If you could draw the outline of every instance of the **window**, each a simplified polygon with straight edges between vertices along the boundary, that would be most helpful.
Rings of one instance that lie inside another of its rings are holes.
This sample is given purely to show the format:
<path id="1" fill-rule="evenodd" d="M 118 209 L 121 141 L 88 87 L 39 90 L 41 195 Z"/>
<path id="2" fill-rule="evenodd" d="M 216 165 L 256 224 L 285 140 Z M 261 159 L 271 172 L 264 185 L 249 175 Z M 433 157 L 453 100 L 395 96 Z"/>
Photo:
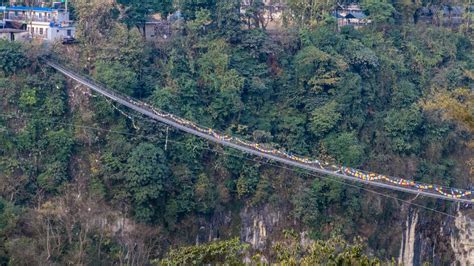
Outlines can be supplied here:
<path id="1" fill-rule="evenodd" d="M 43 35 L 43 28 L 40 28 L 39 30 L 39 34 L 42 35 Z"/>
<path id="2" fill-rule="evenodd" d="M 48 29 L 45 29 L 45 38 L 48 38 Z"/>
<path id="3" fill-rule="evenodd" d="M 31 27 L 31 33 L 34 34 L 35 32 L 34 33 L 35 28 L 33 27 Z"/>

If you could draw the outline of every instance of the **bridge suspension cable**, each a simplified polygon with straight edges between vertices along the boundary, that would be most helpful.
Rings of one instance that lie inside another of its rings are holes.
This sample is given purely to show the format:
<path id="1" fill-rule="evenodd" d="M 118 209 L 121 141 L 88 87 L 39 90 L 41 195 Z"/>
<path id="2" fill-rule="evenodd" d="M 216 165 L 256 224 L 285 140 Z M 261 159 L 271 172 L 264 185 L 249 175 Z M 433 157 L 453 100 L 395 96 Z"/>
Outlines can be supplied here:
<path id="1" fill-rule="evenodd" d="M 224 134 L 220 134 L 211 128 L 202 127 L 190 121 L 158 109 L 146 103 L 118 93 L 110 90 L 85 77 L 74 72 L 61 65 L 51 61 L 47 61 L 48 65 L 70 78 L 88 87 L 94 91 L 110 99 L 144 115 L 151 118 L 183 131 L 219 144 L 233 148 L 248 153 L 314 172 L 321 174 L 333 176 L 374 186 L 381 187 L 408 193 L 446 200 L 468 203 L 474 203 L 474 195 L 472 190 L 465 190 L 454 188 L 449 188 L 439 185 L 419 183 L 413 180 L 388 176 L 344 166 L 332 164 L 314 159 L 303 157 L 279 150 L 265 147 L 262 144 L 249 142 L 242 139 Z"/>
<path id="2" fill-rule="evenodd" d="M 415 198 L 408 200 L 401 199 L 395 196 L 369 189 L 360 185 L 347 183 L 339 179 L 331 178 L 328 176 L 312 172 L 305 171 L 304 173 L 298 172 L 293 168 L 284 166 L 280 164 L 273 163 L 270 161 L 263 161 L 224 151 L 209 147 L 201 147 L 194 144 L 193 149 L 197 149 L 204 150 L 222 155 L 234 157 L 244 160 L 263 164 L 285 170 L 327 180 L 336 183 L 356 189 L 360 189 L 373 194 L 391 199 L 410 205 L 421 208 L 453 218 L 457 217 L 445 212 L 419 204 L 412 202 L 420 196 L 416 194 Z M 79 124 L 54 121 L 44 118 L 46 119 L 37 118 L 37 119 L 46 121 L 52 124 L 74 127 L 80 129 L 97 131 L 133 137 L 146 139 L 154 141 L 160 140 L 163 141 L 163 138 L 121 131 L 112 130 L 101 127 L 96 127 Z M 0 114 L 0 117 L 9 118 L 26 118 L 17 114 Z M 168 139 L 168 142 L 179 145 L 188 145 L 186 141 L 181 141 Z M 155 120 L 149 118 L 149 121 L 156 122 Z M 131 117 L 136 115 L 130 114 Z"/>

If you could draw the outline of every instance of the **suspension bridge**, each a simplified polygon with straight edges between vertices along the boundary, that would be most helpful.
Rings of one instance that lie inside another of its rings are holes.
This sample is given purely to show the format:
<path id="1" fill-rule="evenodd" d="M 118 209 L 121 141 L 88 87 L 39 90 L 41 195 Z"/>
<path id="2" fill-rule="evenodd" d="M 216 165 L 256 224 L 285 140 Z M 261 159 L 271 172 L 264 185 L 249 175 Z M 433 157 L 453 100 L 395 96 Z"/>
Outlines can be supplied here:
<path id="1" fill-rule="evenodd" d="M 239 150 L 243 152 L 279 162 L 287 165 L 329 176 L 332 176 L 377 187 L 444 200 L 467 203 L 474 203 L 474 191 L 447 187 L 433 184 L 426 184 L 407 179 L 389 176 L 338 165 L 296 155 L 283 151 L 267 147 L 264 145 L 243 140 L 243 139 L 219 133 L 213 129 L 200 126 L 193 122 L 163 111 L 156 108 L 144 102 L 108 89 L 94 81 L 58 63 L 51 61 L 47 61 L 48 65 L 68 77 L 102 95 L 145 116 L 185 132 L 219 144 Z"/>

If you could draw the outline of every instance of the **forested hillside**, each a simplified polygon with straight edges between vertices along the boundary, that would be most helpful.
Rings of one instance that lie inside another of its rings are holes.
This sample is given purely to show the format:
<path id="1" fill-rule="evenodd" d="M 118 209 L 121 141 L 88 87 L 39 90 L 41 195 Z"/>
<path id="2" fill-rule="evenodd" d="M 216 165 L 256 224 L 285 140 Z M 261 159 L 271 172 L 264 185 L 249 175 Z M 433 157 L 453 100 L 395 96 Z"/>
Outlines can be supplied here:
<path id="1" fill-rule="evenodd" d="M 441 1 L 363 1 L 361 5 L 373 22 L 362 28 L 338 27 L 331 13 L 336 3 L 321 0 L 307 6 L 306 1 L 288 0 L 284 26 L 277 31 L 264 29 L 258 18 L 264 8 L 262 1 L 252 1 L 252 8 L 241 14 L 239 1 L 137 1 L 133 0 L 97 1 L 76 0 L 71 3 L 77 23 L 79 43 L 72 45 L 53 45 L 46 48 L 36 44 L 22 44 L 0 41 L 0 265 L 60 264 L 195 264 L 224 262 L 261 261 L 315 264 L 342 263 L 374 263 L 399 257 L 403 219 L 410 202 L 452 214 L 455 204 L 342 182 L 338 179 L 320 177 L 206 142 L 149 120 L 90 92 L 47 67 L 39 55 L 49 54 L 110 88 L 146 101 L 164 110 L 217 130 L 294 153 L 395 176 L 409 177 L 422 182 L 465 188 L 473 186 L 474 78 L 473 25 L 466 22 L 458 27 L 414 24 L 417 10 Z M 173 14 L 177 9 L 184 17 L 173 24 L 173 35 L 161 42 L 146 42 L 143 35 L 144 21 L 150 13 Z M 443 264 L 454 260 L 451 246 L 433 236 L 437 263 Z M 427 220 L 425 230 L 438 229 L 446 217 L 440 213 L 420 209 Z M 260 237 L 249 245 L 245 229 L 247 225 L 260 230 Z M 251 218 L 253 211 L 276 221 L 262 227 Z M 204 242 L 213 242 L 202 246 L 181 248 Z"/>

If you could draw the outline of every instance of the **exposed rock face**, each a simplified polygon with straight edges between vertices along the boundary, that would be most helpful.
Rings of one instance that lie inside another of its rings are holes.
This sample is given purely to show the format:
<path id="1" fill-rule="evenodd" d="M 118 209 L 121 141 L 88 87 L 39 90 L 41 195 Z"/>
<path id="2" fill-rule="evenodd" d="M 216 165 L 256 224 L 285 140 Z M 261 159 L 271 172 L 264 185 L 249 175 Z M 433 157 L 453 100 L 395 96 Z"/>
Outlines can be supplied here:
<path id="1" fill-rule="evenodd" d="M 241 220 L 241 239 L 246 242 L 251 244 L 254 249 L 263 249 L 268 247 L 267 242 L 269 237 L 275 230 L 274 226 L 277 226 L 281 219 L 281 212 L 272 210 L 267 206 L 263 208 L 249 208 L 247 207 L 242 210 L 240 214 Z"/>
<path id="2" fill-rule="evenodd" d="M 450 212 L 456 215 L 454 219 L 449 216 L 441 217 L 437 215 L 433 216 L 428 213 L 408 208 L 406 212 L 406 219 L 402 227 L 402 238 L 398 262 L 401 265 L 421 265 L 424 263 L 428 263 L 432 265 L 447 265 L 451 263 L 454 265 L 474 265 L 474 218 L 474 213 L 471 209 L 463 210 L 459 208 Z"/>
<path id="3" fill-rule="evenodd" d="M 457 232 L 453 233 L 451 236 L 451 244 L 456 260 L 456 264 L 461 265 L 474 265 L 474 220 L 467 214 L 460 210 L 458 210 L 454 223 Z"/>
<path id="4" fill-rule="evenodd" d="M 399 215 L 407 218 L 393 222 L 388 229 L 402 231 L 398 259 L 399 265 L 422 265 L 426 263 L 433 265 L 448 265 L 453 262 L 457 262 L 457 265 L 474 265 L 474 219 L 470 218 L 466 210 L 454 210 L 450 213 L 456 213 L 456 220 L 449 216 L 435 214 L 405 205 Z M 289 208 L 274 208 L 269 205 L 257 207 L 247 206 L 235 212 L 227 211 L 216 213 L 208 219 L 202 219 L 194 222 L 197 228 L 190 235 L 194 237 L 195 245 L 221 239 L 227 239 L 240 233 L 240 240 L 250 244 L 253 250 L 258 250 L 263 264 L 268 260 L 269 252 L 274 242 L 283 240 L 283 229 L 293 228 L 300 234 L 301 246 L 308 246 L 313 242 L 309 237 L 307 232 L 296 220 L 289 220 Z M 118 223 L 119 227 L 127 227 L 125 223 Z M 390 253 L 385 259 L 390 259 Z M 251 257 L 246 257 L 248 263 Z"/>
<path id="5" fill-rule="evenodd" d="M 233 213 L 230 211 L 225 211 L 221 212 L 217 212 L 208 220 L 201 218 L 194 222 L 197 228 L 189 234 L 195 235 L 194 243 L 197 245 L 221 239 L 226 239 L 235 236 L 235 232 L 232 231 L 232 229 L 235 225 L 233 224 L 237 222 L 233 216 Z"/>
<path id="6" fill-rule="evenodd" d="M 107 228 L 115 234 L 116 234 L 120 233 L 121 235 L 129 233 L 136 229 L 135 228 L 135 223 L 131 220 L 122 216 L 117 215 L 116 217 L 111 218 L 107 219 L 107 217 L 102 218 L 100 222 L 101 222 L 102 227 L 106 227 Z"/>
<path id="7" fill-rule="evenodd" d="M 407 217 L 405 230 L 403 230 L 401 247 L 400 250 L 400 254 L 398 260 L 399 264 L 404 265 L 415 265 L 420 263 L 415 253 L 415 242 L 417 242 L 417 237 L 416 230 L 418 219 L 418 213 L 415 209 L 415 211 L 409 212 Z"/>
<path id="8" fill-rule="evenodd" d="M 264 250 L 270 247 L 273 240 L 278 239 L 279 231 L 284 228 L 277 227 L 289 224 L 287 220 L 283 219 L 284 211 L 272 209 L 269 205 L 259 207 L 254 207 L 246 206 L 239 211 L 238 216 L 229 211 L 216 213 L 209 219 L 201 219 L 196 222 L 197 230 L 191 234 L 195 235 L 194 241 L 196 245 L 216 240 L 229 238 L 235 236 L 236 231 L 228 229 L 232 228 L 236 228 L 240 234 L 240 239 L 245 242 L 251 244 L 252 248 L 256 250 Z"/>

